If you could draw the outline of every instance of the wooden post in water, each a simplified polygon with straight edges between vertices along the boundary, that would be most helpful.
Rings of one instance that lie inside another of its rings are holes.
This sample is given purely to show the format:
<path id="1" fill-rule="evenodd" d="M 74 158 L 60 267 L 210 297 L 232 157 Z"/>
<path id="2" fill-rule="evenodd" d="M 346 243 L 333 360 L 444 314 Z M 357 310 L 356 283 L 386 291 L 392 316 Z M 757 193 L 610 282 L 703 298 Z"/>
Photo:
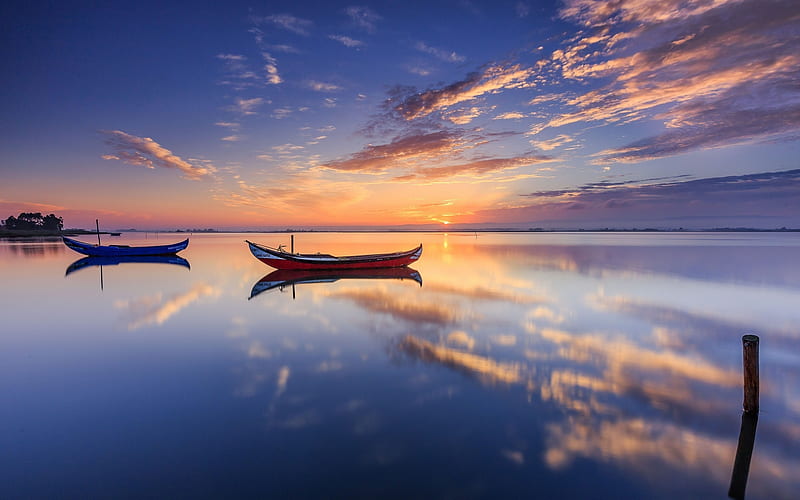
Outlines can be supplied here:
<path id="1" fill-rule="evenodd" d="M 759 410 L 759 337 L 755 335 L 745 335 L 742 337 L 743 347 L 744 394 L 743 408 L 746 413 L 757 414 Z"/>
<path id="2" fill-rule="evenodd" d="M 97 232 L 98 246 L 102 245 L 101 244 L 100 237 L 99 225 L 99 221 L 100 220 L 96 219 L 96 228 Z"/>

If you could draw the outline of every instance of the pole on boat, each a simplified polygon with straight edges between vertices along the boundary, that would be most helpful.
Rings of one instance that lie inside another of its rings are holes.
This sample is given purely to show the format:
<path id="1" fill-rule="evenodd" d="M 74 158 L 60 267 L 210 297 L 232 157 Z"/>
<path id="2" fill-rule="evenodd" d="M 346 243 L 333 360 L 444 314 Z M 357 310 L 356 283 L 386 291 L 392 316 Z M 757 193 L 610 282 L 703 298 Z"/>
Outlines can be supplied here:
<path id="1" fill-rule="evenodd" d="M 98 246 L 102 245 L 101 244 L 100 240 L 99 221 L 100 220 L 96 219 L 96 226 L 98 242 Z"/>
<path id="2" fill-rule="evenodd" d="M 743 347 L 744 392 L 743 408 L 746 413 L 759 413 L 759 337 L 755 335 L 745 335 L 742 337 Z"/>
<path id="3" fill-rule="evenodd" d="M 290 237 L 291 245 L 291 253 L 294 254 L 294 237 L 293 233 Z"/>

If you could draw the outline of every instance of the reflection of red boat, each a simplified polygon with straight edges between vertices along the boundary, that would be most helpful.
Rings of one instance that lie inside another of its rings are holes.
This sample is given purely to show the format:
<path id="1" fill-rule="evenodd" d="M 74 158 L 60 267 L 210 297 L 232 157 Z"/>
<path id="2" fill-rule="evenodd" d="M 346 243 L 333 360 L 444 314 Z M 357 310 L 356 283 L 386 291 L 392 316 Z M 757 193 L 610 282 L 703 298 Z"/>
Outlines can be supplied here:
<path id="1" fill-rule="evenodd" d="M 415 249 L 403 252 L 339 257 L 326 254 L 298 254 L 286 252 L 279 248 L 275 249 L 247 241 L 251 251 L 256 258 L 268 265 L 277 269 L 295 270 L 332 269 L 338 270 L 345 269 L 362 269 L 389 268 L 406 266 L 419 259 L 422 252 L 421 244 Z"/>
<path id="2" fill-rule="evenodd" d="M 406 267 L 398 267 L 394 268 L 360 269 L 328 270 L 276 270 L 262 278 L 252 287 L 250 299 L 265 291 L 297 284 L 332 283 L 341 279 L 396 279 L 401 280 L 410 279 L 422 286 L 422 279 L 419 271 Z"/>

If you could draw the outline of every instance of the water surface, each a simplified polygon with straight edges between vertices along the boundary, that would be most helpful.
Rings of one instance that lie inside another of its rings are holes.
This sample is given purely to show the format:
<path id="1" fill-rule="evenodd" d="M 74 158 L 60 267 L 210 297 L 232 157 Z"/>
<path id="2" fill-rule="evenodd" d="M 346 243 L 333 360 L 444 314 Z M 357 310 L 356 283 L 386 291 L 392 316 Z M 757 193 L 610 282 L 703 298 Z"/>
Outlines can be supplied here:
<path id="1" fill-rule="evenodd" d="M 244 238 L 272 246 L 289 243 L 287 234 L 194 234 L 181 262 L 90 262 L 54 241 L 0 241 L 2 333 L 0 337 L 0 489 L 1 498 L 247 497 L 516 498 L 727 498 L 741 422 L 741 335 L 753 332 L 761 337 L 761 409 L 746 492 L 748 498 L 796 498 L 800 485 L 800 236 L 789 233 L 558 234 L 474 233 L 300 233 L 294 241 L 297 251 L 350 254 L 405 250 L 424 243 L 423 257 L 408 274 L 324 276 L 318 280 L 296 275 L 281 285 L 268 276 L 272 270 L 249 255 Z M 107 240 L 130 244 L 161 244 L 182 239 L 184 235 L 128 233 Z"/>

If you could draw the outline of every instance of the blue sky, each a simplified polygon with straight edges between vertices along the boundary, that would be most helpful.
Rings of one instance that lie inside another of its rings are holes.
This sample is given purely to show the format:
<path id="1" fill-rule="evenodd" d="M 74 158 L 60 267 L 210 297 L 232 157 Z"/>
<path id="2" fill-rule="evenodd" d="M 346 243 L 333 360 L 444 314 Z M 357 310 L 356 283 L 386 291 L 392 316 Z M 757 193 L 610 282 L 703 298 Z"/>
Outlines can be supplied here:
<path id="1" fill-rule="evenodd" d="M 90 226 L 95 217 L 114 227 L 162 228 L 181 227 L 255 228 L 453 224 L 459 227 L 631 227 L 800 226 L 800 5 L 790 1 L 572 1 L 562 2 L 224 2 L 107 3 L 93 8 L 81 3 L 14 2 L 1 8 L 3 69 L 0 207 L 3 217 L 30 210 L 62 214 L 68 227 Z"/>

